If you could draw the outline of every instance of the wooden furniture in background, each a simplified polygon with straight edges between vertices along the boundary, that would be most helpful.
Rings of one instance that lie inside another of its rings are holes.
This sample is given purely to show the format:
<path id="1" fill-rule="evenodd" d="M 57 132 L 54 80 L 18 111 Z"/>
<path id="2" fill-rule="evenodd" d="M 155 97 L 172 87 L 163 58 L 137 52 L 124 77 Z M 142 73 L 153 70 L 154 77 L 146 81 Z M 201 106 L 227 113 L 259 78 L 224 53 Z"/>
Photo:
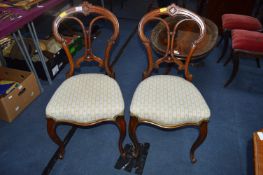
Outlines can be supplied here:
<path id="1" fill-rule="evenodd" d="M 263 140 L 260 140 L 258 135 L 257 132 L 263 132 L 263 129 L 262 129 L 258 131 L 253 133 L 253 137 L 254 153 L 254 169 L 255 175 L 263 175 Z"/>
<path id="2" fill-rule="evenodd" d="M 207 0 L 207 1 L 204 5 L 202 12 L 202 15 L 213 21 L 219 28 L 219 32 L 222 32 L 222 22 L 221 18 L 223 14 L 230 13 L 238 14 L 251 15 L 255 4 L 255 0 L 230 0 L 232 1 L 226 0 Z"/>

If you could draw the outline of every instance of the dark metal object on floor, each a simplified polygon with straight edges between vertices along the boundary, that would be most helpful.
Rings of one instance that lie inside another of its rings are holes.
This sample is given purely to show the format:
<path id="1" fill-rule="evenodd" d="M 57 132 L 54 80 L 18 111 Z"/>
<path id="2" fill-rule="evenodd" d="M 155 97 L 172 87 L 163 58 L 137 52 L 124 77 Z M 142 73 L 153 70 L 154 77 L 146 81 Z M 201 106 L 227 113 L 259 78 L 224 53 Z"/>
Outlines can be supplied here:
<path id="1" fill-rule="evenodd" d="M 144 174 L 143 173 L 144 166 L 147 158 L 149 147 L 150 149 L 150 144 L 148 143 L 143 143 L 145 144 L 140 144 L 139 154 L 137 158 L 134 157 L 133 154 L 134 149 L 132 145 L 130 144 L 126 144 L 124 149 L 126 154 L 126 158 L 124 159 L 120 156 L 115 165 L 115 168 L 120 170 L 121 169 L 131 173 L 133 169 L 134 169 L 135 174 L 140 175 Z"/>
<path id="2" fill-rule="evenodd" d="M 55 164 L 59 158 L 60 151 L 59 148 L 58 148 L 50 160 L 42 173 L 42 175 L 48 175 L 51 171 Z M 66 146 L 74 134 L 77 128 L 73 126 L 70 130 L 65 137 L 63 141 L 64 147 L 66 147 Z"/>

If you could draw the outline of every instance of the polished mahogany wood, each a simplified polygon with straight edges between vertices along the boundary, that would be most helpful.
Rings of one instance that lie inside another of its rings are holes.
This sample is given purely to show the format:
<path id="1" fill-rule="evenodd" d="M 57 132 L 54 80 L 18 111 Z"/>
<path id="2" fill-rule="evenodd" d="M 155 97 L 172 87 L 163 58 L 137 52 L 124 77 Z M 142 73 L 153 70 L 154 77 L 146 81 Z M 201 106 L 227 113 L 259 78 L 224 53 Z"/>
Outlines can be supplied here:
<path id="1" fill-rule="evenodd" d="M 178 65 L 178 70 L 184 70 L 185 77 L 188 81 L 192 81 L 192 76 L 189 72 L 188 67 L 192 56 L 195 51 L 197 46 L 203 39 L 206 32 L 205 24 L 201 18 L 197 15 L 192 12 L 185 9 L 179 7 L 173 4 L 168 7 L 154 10 L 146 14 L 141 20 L 139 24 L 138 30 L 139 36 L 146 49 L 148 64 L 147 68 L 143 74 L 143 78 L 150 76 L 154 68 L 158 68 L 160 64 L 164 62 L 169 63 L 174 63 Z M 129 124 L 129 135 L 134 147 L 133 156 L 137 158 L 140 152 L 140 146 L 137 138 L 136 131 L 137 127 L 141 124 L 150 124 L 165 129 L 174 129 L 187 126 L 199 126 L 199 136 L 193 144 L 190 151 L 190 156 L 192 163 L 196 163 L 195 153 L 196 149 L 202 144 L 205 139 L 207 135 L 207 129 L 208 121 L 200 121 L 200 123 L 191 123 L 186 122 L 178 125 L 173 125 L 169 126 L 160 124 L 153 121 L 146 120 L 141 116 L 135 116 L 131 113 Z M 177 58 L 178 54 L 174 53 L 174 42 L 177 32 L 178 26 L 182 23 L 192 21 L 196 22 L 199 27 L 200 33 L 190 44 L 188 53 L 184 62 Z M 147 23 L 153 20 L 159 20 L 165 26 L 167 33 L 167 44 L 165 52 L 161 58 L 159 58 L 154 62 L 152 54 L 151 42 L 146 36 L 144 32 L 144 28 Z M 184 17 L 176 23 L 174 27 L 170 31 L 169 25 L 165 19 L 161 18 L 161 16 L 169 16 L 174 19 L 178 14 Z M 183 105 L 182 108 L 186 108 Z M 169 72 L 169 69 L 166 71 Z"/>
<path id="2" fill-rule="evenodd" d="M 195 157 L 195 150 L 202 144 L 205 139 L 207 135 L 208 122 L 207 121 L 203 121 L 203 123 L 202 121 L 198 127 L 199 127 L 199 135 L 198 137 L 192 146 L 190 152 L 190 158 L 193 164 L 194 163 L 197 161 Z"/>
<path id="3" fill-rule="evenodd" d="M 263 132 L 263 129 L 262 129 L 258 131 L 253 133 L 253 139 L 254 155 L 254 174 L 257 175 L 263 175 L 263 140 L 260 140 L 259 135 L 258 137 L 257 132 Z"/>
<path id="4" fill-rule="evenodd" d="M 80 66 L 81 62 L 86 61 L 88 62 L 93 61 L 97 62 L 99 66 L 105 68 L 106 72 L 109 76 L 114 78 L 114 72 L 110 64 L 110 53 L 114 43 L 119 35 L 119 24 L 116 16 L 106 9 L 98 6 L 94 6 L 88 2 L 84 2 L 81 6 L 71 8 L 63 12 L 54 20 L 53 27 L 53 33 L 57 41 L 61 43 L 65 51 L 69 61 L 70 65 L 70 70 L 66 77 L 68 78 L 74 75 L 74 69 Z M 51 116 L 47 116 L 47 130 L 50 137 L 59 147 L 59 158 L 62 159 L 64 154 L 64 145 L 59 137 L 56 132 L 56 127 L 61 124 L 77 126 L 83 126 L 88 127 L 97 125 L 108 122 L 112 122 L 118 127 L 120 135 L 119 136 L 118 145 L 121 156 L 125 157 L 123 142 L 125 138 L 126 134 L 126 124 L 124 116 L 118 116 L 114 118 L 100 120 L 92 122 L 84 123 L 79 123 L 71 121 L 63 120 L 65 121 L 55 121 Z M 80 25 L 84 39 L 84 45 L 85 51 L 83 55 L 75 62 L 69 50 L 68 45 L 66 38 L 60 34 L 58 29 L 60 24 L 65 20 L 69 19 L 74 20 Z M 97 20 L 107 20 L 111 22 L 113 28 L 113 32 L 110 38 L 107 42 L 105 52 L 104 59 L 101 58 L 93 54 L 91 44 L 91 35 L 92 27 Z M 86 16 L 90 14 L 94 14 L 98 15 L 91 20 L 88 27 L 85 27 L 81 20 L 76 17 L 76 14 L 82 14 Z"/>
<path id="5" fill-rule="evenodd" d="M 81 6 L 71 8 L 63 12 L 54 20 L 53 27 L 53 34 L 57 41 L 61 43 L 65 51 L 69 61 L 70 67 L 67 77 L 74 75 L 75 68 L 78 68 L 83 61 L 89 62 L 94 61 L 98 63 L 100 67 L 104 68 L 109 76 L 114 77 L 114 72 L 110 64 L 110 52 L 119 34 L 119 24 L 117 19 L 115 15 L 108 10 L 102 7 L 95 6 L 85 1 Z M 68 44 L 65 37 L 60 34 L 58 29 L 60 24 L 66 20 L 72 20 L 76 22 L 81 28 L 84 40 L 84 46 L 85 50 L 83 55 L 76 60 L 78 61 L 75 62 L 68 48 Z M 92 41 L 91 43 L 92 38 L 91 36 L 92 32 L 92 28 L 95 22 L 99 20 L 107 20 L 111 23 L 113 28 L 113 32 L 110 38 L 107 42 L 106 48 L 105 50 L 104 59 L 97 56 L 92 52 Z M 94 14 L 98 15 L 91 20 L 88 27 L 85 27 L 82 21 L 76 17 L 76 14 L 82 14 L 86 16 L 91 15 L 89 14 Z"/>
<path id="6" fill-rule="evenodd" d="M 140 38 L 146 49 L 148 61 L 148 65 L 146 69 L 143 74 L 143 78 L 146 78 L 150 76 L 154 68 L 158 69 L 161 63 L 170 63 L 177 64 L 179 70 L 183 70 L 185 75 L 186 79 L 190 81 L 192 80 L 192 76 L 189 71 L 188 67 L 191 59 L 198 45 L 203 39 L 207 30 L 203 21 L 199 16 L 192 12 L 186 9 L 178 7 L 174 3 L 169 6 L 164 8 L 154 10 L 144 15 L 139 24 L 138 29 L 138 33 Z M 154 20 L 160 21 L 166 28 L 167 44 L 165 52 L 162 56 L 155 61 L 153 59 L 153 55 L 151 45 L 152 47 L 151 41 L 145 36 L 144 29 L 146 24 Z M 184 62 L 178 57 L 178 53 L 174 51 L 175 38 L 177 35 L 178 29 L 181 24 L 189 22 L 190 21 L 194 21 L 199 28 L 199 35 L 187 46 L 183 46 L 189 48 L 187 53 L 185 57 L 185 61 Z M 170 29 L 168 22 L 161 17 L 168 16 L 172 18 L 176 18 L 178 16 L 182 16 L 173 27 L 174 28 Z"/>

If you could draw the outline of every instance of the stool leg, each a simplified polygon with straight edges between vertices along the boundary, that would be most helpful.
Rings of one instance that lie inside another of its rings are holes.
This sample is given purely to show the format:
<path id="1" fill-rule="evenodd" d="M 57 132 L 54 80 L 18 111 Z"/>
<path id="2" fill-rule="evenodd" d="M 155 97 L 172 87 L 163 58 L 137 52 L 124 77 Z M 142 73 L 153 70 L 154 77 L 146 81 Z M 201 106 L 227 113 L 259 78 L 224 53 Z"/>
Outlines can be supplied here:
<path id="1" fill-rule="evenodd" d="M 258 58 L 256 58 L 257 67 L 260 68 L 261 68 L 260 63 L 260 59 Z"/>
<path id="2" fill-rule="evenodd" d="M 208 121 L 203 121 L 199 126 L 199 135 L 198 137 L 192 146 L 190 152 L 190 158 L 192 162 L 192 163 L 196 163 L 197 159 L 196 161 L 195 154 L 195 150 L 202 144 L 205 139 L 207 135 Z"/>
<path id="3" fill-rule="evenodd" d="M 58 136 L 56 132 L 57 123 L 51 118 L 47 118 L 47 128 L 48 134 L 53 141 L 59 146 L 59 159 L 63 159 L 64 155 L 64 145 L 60 138 Z"/>
<path id="4" fill-rule="evenodd" d="M 224 56 L 228 47 L 228 40 L 230 35 L 230 31 L 226 30 L 225 30 L 223 34 L 224 45 L 220 56 L 217 61 L 218 64 Z"/>
<path id="5" fill-rule="evenodd" d="M 230 77 L 225 84 L 224 87 L 226 87 L 233 81 L 237 74 L 239 67 L 239 55 L 235 53 L 234 52 L 233 63 L 233 69 Z"/>
<path id="6" fill-rule="evenodd" d="M 227 60 L 224 62 L 224 66 L 225 66 L 231 61 L 234 56 L 233 53 L 233 49 L 231 49 L 231 53 Z"/>
<path id="7" fill-rule="evenodd" d="M 133 156 L 137 158 L 139 154 L 139 150 L 140 148 L 138 140 L 136 134 L 136 129 L 138 125 L 139 122 L 137 117 L 132 117 L 131 115 L 129 125 L 129 135 L 131 140 L 132 140 L 134 148 Z"/>
<path id="8" fill-rule="evenodd" d="M 126 123 L 124 119 L 124 116 L 118 116 L 116 119 L 116 124 L 118 127 L 120 134 L 118 144 L 120 153 L 123 158 L 125 158 L 125 152 L 123 146 L 123 142 L 125 138 L 126 134 Z"/>

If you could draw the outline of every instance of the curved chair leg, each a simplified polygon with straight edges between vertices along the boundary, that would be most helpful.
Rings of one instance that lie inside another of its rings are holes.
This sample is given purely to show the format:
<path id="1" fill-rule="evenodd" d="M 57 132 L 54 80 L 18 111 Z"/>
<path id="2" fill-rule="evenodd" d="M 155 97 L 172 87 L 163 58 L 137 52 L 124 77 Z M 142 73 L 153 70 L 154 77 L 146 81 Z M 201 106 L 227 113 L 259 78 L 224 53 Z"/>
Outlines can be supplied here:
<path id="1" fill-rule="evenodd" d="M 239 68 L 239 56 L 236 54 L 234 54 L 233 61 L 233 69 L 230 77 L 225 84 L 224 87 L 227 87 L 233 80 L 236 76 Z"/>
<path id="2" fill-rule="evenodd" d="M 222 36 L 224 35 L 222 35 L 216 45 L 217 48 L 221 43 L 224 37 Z"/>
<path id="3" fill-rule="evenodd" d="M 258 58 L 256 58 L 257 67 L 260 68 L 261 68 L 260 63 L 260 59 Z"/>
<path id="4" fill-rule="evenodd" d="M 125 152 L 123 146 L 123 142 L 125 138 L 126 134 L 126 123 L 124 117 L 125 116 L 118 116 L 116 119 L 116 124 L 118 127 L 120 134 L 118 144 L 119 149 L 120 153 L 123 158 L 125 157 Z"/>
<path id="5" fill-rule="evenodd" d="M 50 118 L 47 118 L 47 128 L 48 134 L 53 141 L 59 146 L 59 159 L 63 159 L 64 155 L 64 144 L 58 136 L 56 132 L 56 129 L 57 123 L 55 122 L 56 121 Z"/>
<path id="6" fill-rule="evenodd" d="M 207 135 L 207 129 L 208 123 L 207 121 L 203 121 L 199 126 L 199 135 L 198 137 L 192 146 L 190 152 L 190 158 L 192 162 L 192 163 L 196 163 L 197 159 L 196 161 L 195 154 L 195 150 L 202 144 L 205 139 Z"/>
<path id="7" fill-rule="evenodd" d="M 220 56 L 217 61 L 218 64 L 224 56 L 228 47 L 228 42 L 229 44 L 228 40 L 229 40 L 230 31 L 224 31 L 223 35 L 224 45 Z"/>
<path id="8" fill-rule="evenodd" d="M 133 156 L 137 158 L 139 154 L 140 145 L 139 144 L 136 134 L 136 129 L 139 123 L 138 118 L 136 117 L 132 117 L 131 115 L 129 123 L 129 134 L 130 138 L 132 141 L 134 148 Z"/>
<path id="9" fill-rule="evenodd" d="M 224 62 L 224 66 L 225 66 L 231 61 L 234 56 L 233 53 L 233 49 L 231 49 L 231 53 L 227 60 Z"/>

